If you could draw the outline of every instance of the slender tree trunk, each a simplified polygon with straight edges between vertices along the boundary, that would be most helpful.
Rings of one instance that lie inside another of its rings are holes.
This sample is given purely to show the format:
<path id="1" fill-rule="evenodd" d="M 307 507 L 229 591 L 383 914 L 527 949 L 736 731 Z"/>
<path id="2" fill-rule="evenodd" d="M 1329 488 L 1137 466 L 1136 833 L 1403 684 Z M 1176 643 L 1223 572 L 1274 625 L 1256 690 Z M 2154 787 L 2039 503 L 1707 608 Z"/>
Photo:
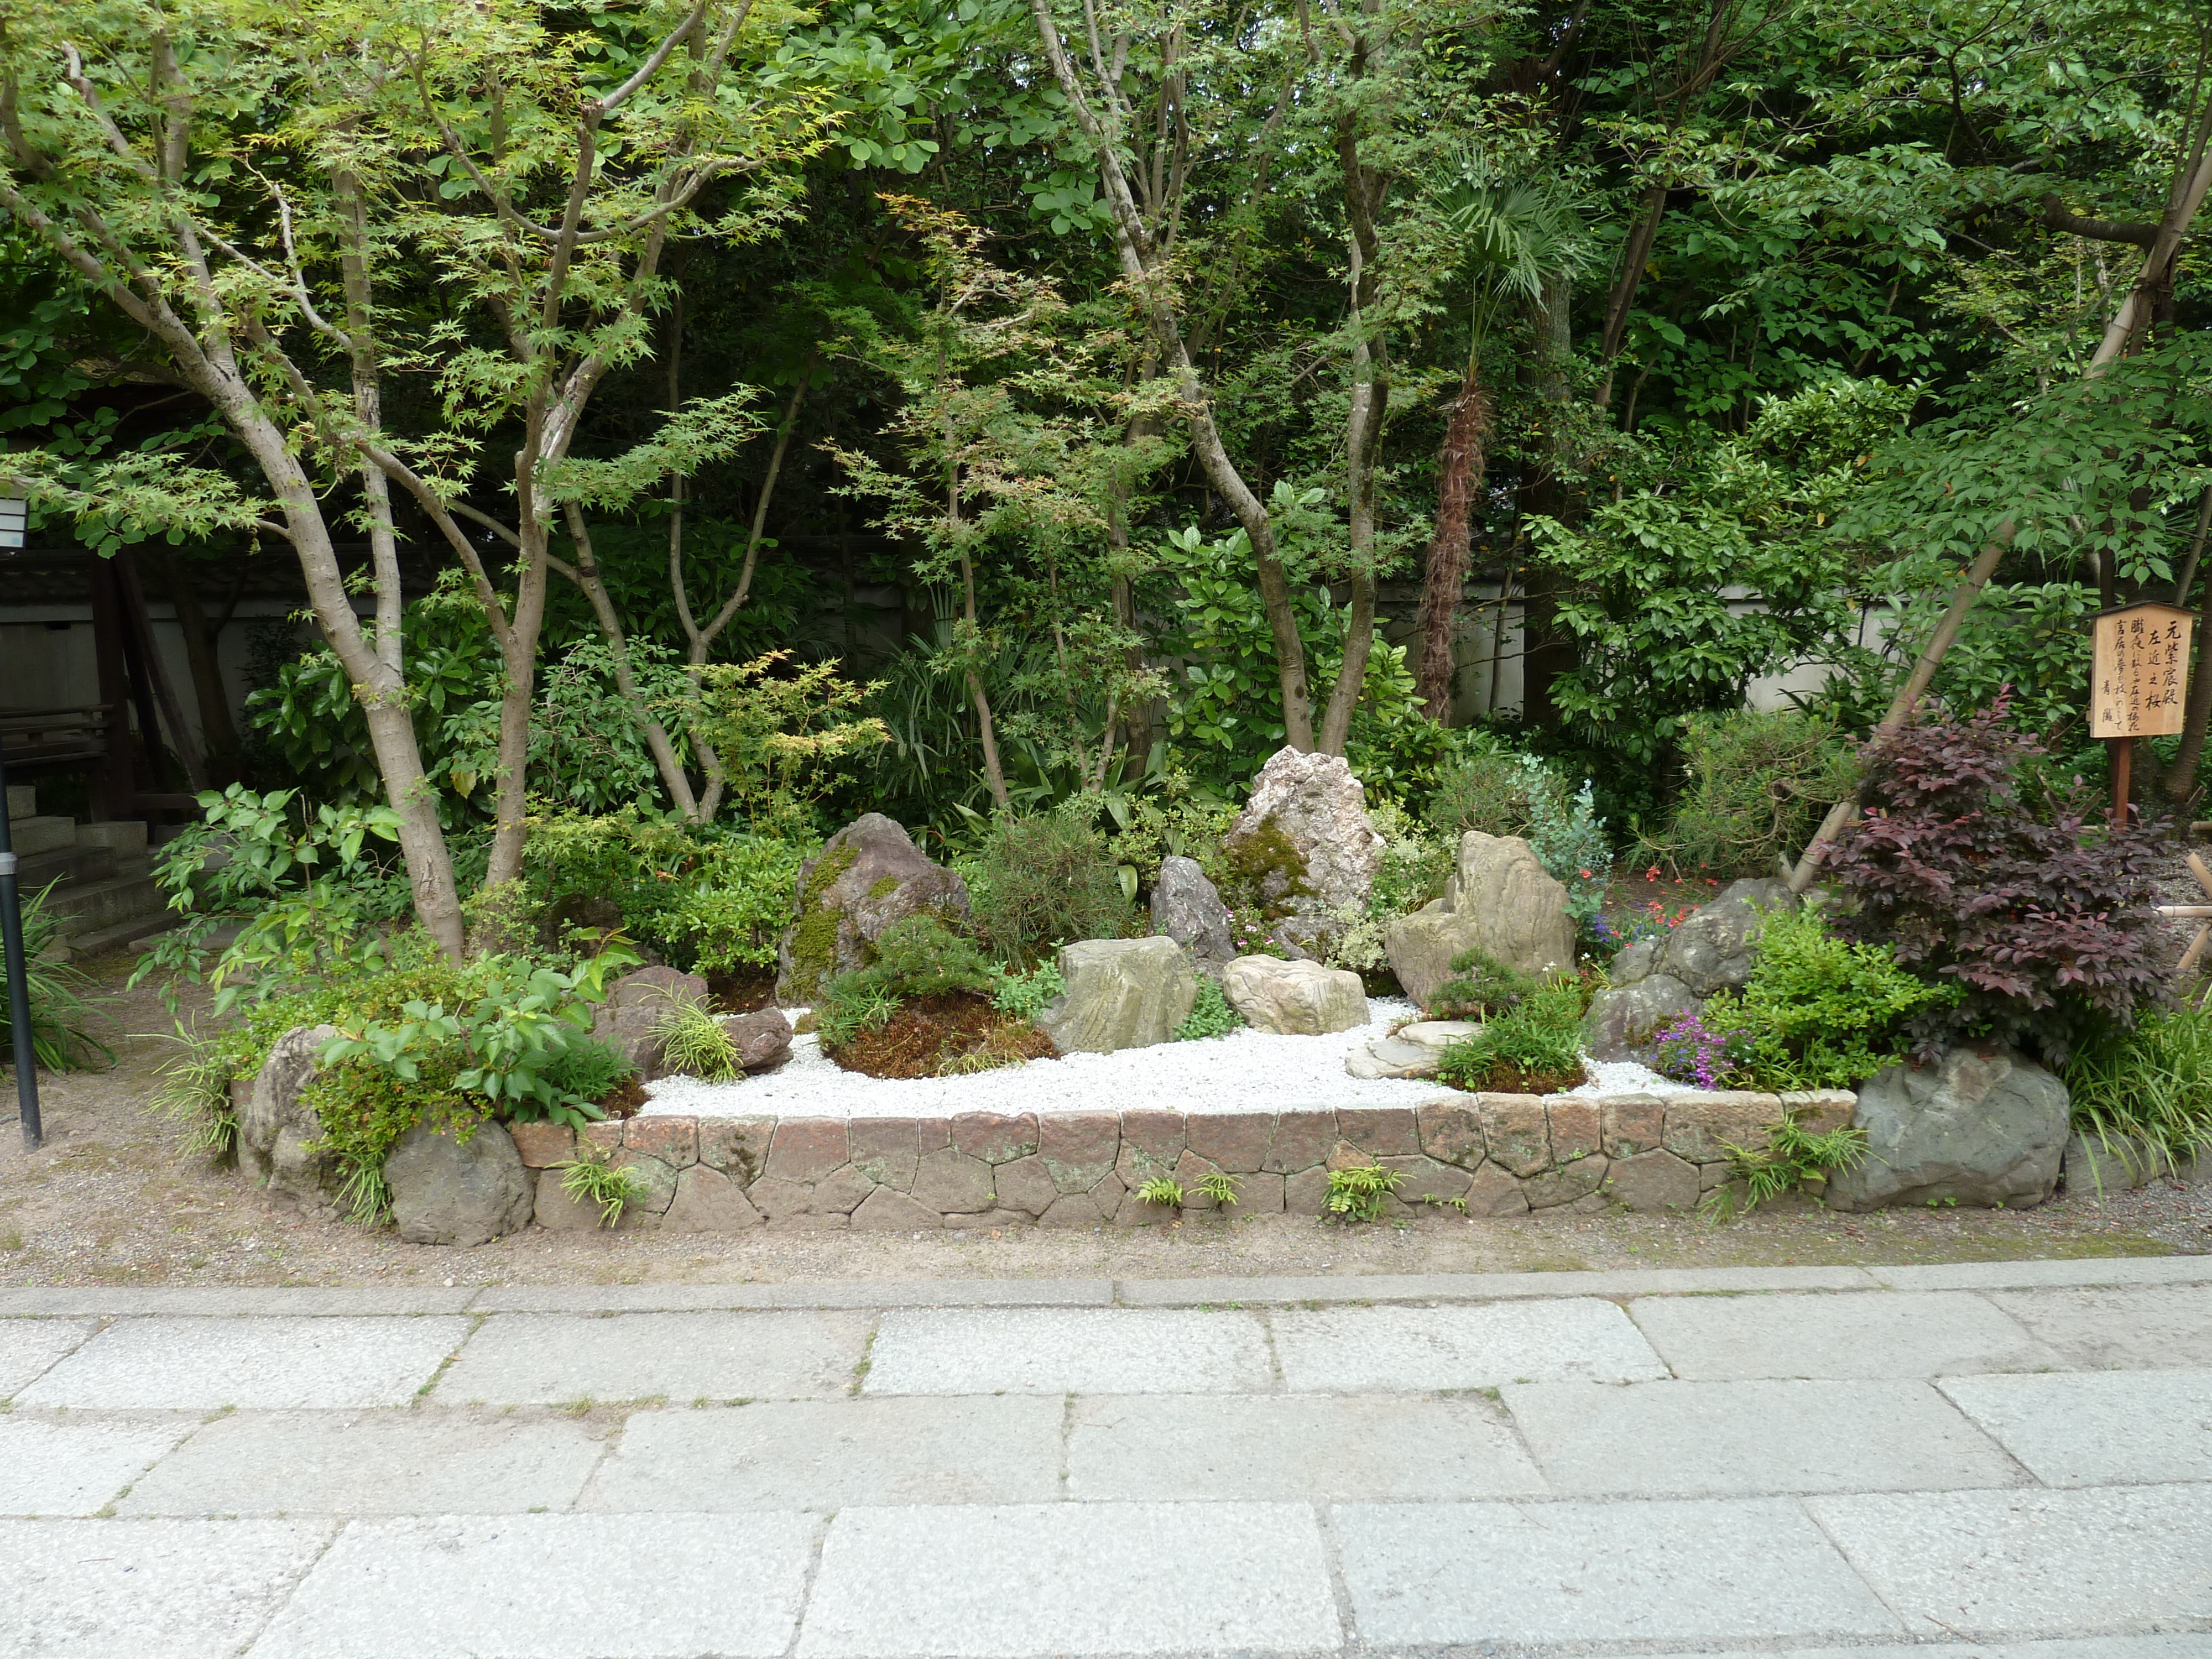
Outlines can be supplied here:
<path id="1" fill-rule="evenodd" d="M 653 714 L 635 679 L 624 629 L 601 576 L 586 523 L 574 504 L 565 505 L 564 514 L 577 556 L 574 569 L 554 566 L 584 593 L 608 643 L 617 690 L 647 745 L 670 798 L 688 820 L 700 822 L 698 805 L 681 759 L 663 723 Z"/>
<path id="2" fill-rule="evenodd" d="M 1421 647 L 1415 690 L 1429 717 L 1443 724 L 1449 719 L 1454 666 L 1454 647 L 1458 607 L 1471 556 L 1471 507 L 1486 471 L 1486 446 L 1492 416 L 1476 361 L 1471 359 L 1459 396 L 1452 407 L 1441 455 L 1437 511 L 1428 550 L 1419 615 Z"/>
<path id="3" fill-rule="evenodd" d="M 1655 182 L 1646 189 L 1623 251 L 1622 265 L 1608 298 L 1601 345 L 1601 360 L 1605 368 L 1593 402 L 1600 410 L 1610 406 L 1613 365 L 1623 343 L 1630 313 L 1664 216 L 1668 187 L 1664 182 Z"/>
<path id="4" fill-rule="evenodd" d="M 550 565 L 550 502 L 532 499 L 526 471 L 520 498 L 526 506 L 519 525 L 522 543 L 515 561 L 516 595 L 501 653 L 505 676 L 500 708 L 494 833 L 485 884 L 493 888 L 520 878 L 527 833 L 527 766 L 536 666 Z"/>

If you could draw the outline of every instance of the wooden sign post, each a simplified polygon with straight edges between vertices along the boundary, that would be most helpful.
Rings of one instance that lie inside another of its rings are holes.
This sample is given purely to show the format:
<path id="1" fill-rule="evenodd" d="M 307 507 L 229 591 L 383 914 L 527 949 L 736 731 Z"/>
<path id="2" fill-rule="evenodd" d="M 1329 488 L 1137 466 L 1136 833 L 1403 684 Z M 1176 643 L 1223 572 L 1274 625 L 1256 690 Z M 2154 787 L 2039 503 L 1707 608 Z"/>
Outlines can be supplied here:
<path id="1" fill-rule="evenodd" d="M 2111 742 L 2114 822 L 2125 823 L 2130 780 L 2132 742 L 2135 738 L 2178 734 L 2184 729 L 2193 612 L 2172 605 L 2146 600 L 2102 613 L 2094 619 L 2093 630 L 2092 736 Z"/>

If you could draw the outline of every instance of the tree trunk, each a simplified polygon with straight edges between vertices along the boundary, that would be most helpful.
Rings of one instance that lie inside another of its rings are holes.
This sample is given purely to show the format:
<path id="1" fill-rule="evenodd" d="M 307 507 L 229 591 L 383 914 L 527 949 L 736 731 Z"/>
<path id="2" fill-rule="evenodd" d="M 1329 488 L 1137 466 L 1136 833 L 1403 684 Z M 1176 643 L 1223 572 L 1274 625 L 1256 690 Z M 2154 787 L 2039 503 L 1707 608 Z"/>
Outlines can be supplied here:
<path id="1" fill-rule="evenodd" d="M 526 475 L 520 495 L 526 507 L 519 526 L 523 543 L 515 561 L 516 595 L 501 652 L 505 676 L 500 708 L 494 834 L 484 884 L 495 888 L 520 878 L 527 834 L 527 767 L 535 672 L 549 571 L 549 503 L 532 498 Z"/>
<path id="2" fill-rule="evenodd" d="M 1443 724 L 1449 719 L 1454 667 L 1454 643 L 1458 608 L 1471 556 L 1472 504 L 1486 471 L 1486 444 L 1492 416 L 1477 363 L 1471 359 L 1459 396 L 1452 407 L 1440 459 L 1437 511 L 1428 550 L 1419 614 L 1421 647 L 1415 689 L 1429 717 Z"/>
<path id="3" fill-rule="evenodd" d="M 1647 187 L 1623 252 L 1623 265 L 1609 295 L 1601 344 L 1601 361 L 1605 369 L 1593 402 L 1600 410 L 1607 408 L 1611 401 L 1613 363 L 1622 346 L 1631 310 L 1665 214 L 1668 190 L 1665 182 L 1656 182 Z"/>
<path id="4" fill-rule="evenodd" d="M 682 762 L 663 723 L 653 714 L 635 680 L 624 629 L 599 572 L 586 523 L 577 507 L 568 503 L 564 513 L 578 558 L 574 570 L 562 570 L 586 597 L 608 644 L 618 693 L 645 742 L 672 800 L 688 820 L 700 822 L 698 805 Z"/>

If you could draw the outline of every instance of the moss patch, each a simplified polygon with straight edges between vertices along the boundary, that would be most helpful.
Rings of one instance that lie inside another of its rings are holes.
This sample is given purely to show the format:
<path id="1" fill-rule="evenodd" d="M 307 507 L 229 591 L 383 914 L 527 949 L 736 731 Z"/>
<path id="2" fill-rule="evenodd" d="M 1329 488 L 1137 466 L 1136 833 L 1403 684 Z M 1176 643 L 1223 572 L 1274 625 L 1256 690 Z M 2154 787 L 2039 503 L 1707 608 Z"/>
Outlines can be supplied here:
<path id="1" fill-rule="evenodd" d="M 1270 814 L 1252 830 L 1224 848 L 1233 886 L 1253 896 L 1269 920 L 1291 913 L 1295 899 L 1312 896 L 1308 860 Z"/>
<path id="2" fill-rule="evenodd" d="M 836 972 L 837 942 L 842 918 L 838 908 L 825 902 L 829 890 L 857 860 L 859 849 L 848 845 L 826 850 L 800 881 L 798 896 L 798 914 L 791 933 L 791 969 L 787 994 L 801 1000 L 811 1000 L 823 981 Z"/>
<path id="3" fill-rule="evenodd" d="M 872 900 L 879 900 L 896 891 L 900 884 L 896 878 L 887 875 L 879 879 L 869 888 L 867 896 Z"/>

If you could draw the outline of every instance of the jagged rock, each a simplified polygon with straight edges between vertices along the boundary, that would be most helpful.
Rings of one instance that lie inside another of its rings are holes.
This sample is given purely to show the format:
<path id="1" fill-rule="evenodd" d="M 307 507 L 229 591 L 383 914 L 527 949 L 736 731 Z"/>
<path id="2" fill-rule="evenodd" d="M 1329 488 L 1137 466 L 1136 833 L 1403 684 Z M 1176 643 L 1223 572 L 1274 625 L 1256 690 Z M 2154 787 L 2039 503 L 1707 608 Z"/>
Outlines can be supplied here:
<path id="1" fill-rule="evenodd" d="M 1547 873 L 1526 840 L 1469 831 L 1462 837 L 1456 866 L 1443 897 L 1392 923 L 1385 933 L 1385 946 L 1393 971 L 1408 996 L 1425 1007 L 1453 975 L 1451 960 L 1467 951 L 1479 949 L 1511 968 L 1538 974 L 1573 965 L 1575 928 L 1566 912 L 1567 889 Z"/>
<path id="2" fill-rule="evenodd" d="M 1586 1053 L 1598 1060 L 1616 1061 L 1642 1058 L 1656 1033 L 1680 1015 L 1696 1010 L 1699 1001 L 1682 981 L 1668 974 L 1649 974 L 1627 984 L 1613 986 L 1594 995 L 1583 1019 L 1583 1047 Z"/>
<path id="3" fill-rule="evenodd" d="M 820 854 L 800 866 L 792 920 L 780 940 L 776 998 L 782 1003 L 809 1003 L 830 977 L 867 965 L 873 943 L 892 923 L 927 912 L 957 925 L 970 914 L 969 899 L 960 876 L 930 861 L 915 845 L 901 824 L 880 814 L 868 812 L 830 837 Z"/>
<path id="4" fill-rule="evenodd" d="M 419 1123 L 403 1134 L 386 1158 L 383 1171 L 399 1235 L 407 1243 L 473 1247 L 523 1228 L 532 1220 L 536 1193 L 512 1139 L 500 1123 L 480 1122 L 464 1143 Z"/>
<path id="5" fill-rule="evenodd" d="M 1984 1207 L 2029 1207 L 2048 1200 L 2057 1180 L 2068 1132 L 2069 1104 L 2066 1088 L 2056 1076 L 2005 1047 L 1984 1051 L 1966 1048 L 1946 1053 L 1936 1066 L 1923 1068 L 1892 1066 L 1860 1085 L 1855 1121 L 1868 1135 L 1867 1155 L 1856 1167 L 1830 1177 L 1823 1200 L 1829 1208 L 1850 1212 L 1941 1200 Z"/>
<path id="6" fill-rule="evenodd" d="M 1085 941 L 1063 947 L 1057 960 L 1066 992 L 1036 1021 L 1062 1054 L 1104 1053 L 1168 1042 L 1189 1013 L 1196 998 L 1196 976 L 1183 949 L 1170 938 Z"/>
<path id="7" fill-rule="evenodd" d="M 1344 759 L 1285 747 L 1269 759 L 1258 775 L 1245 807 L 1224 839 L 1224 853 L 1248 877 L 1271 914 L 1310 915 L 1325 921 L 1346 906 L 1364 905 L 1380 867 L 1383 841 L 1364 813 L 1363 787 Z"/>
<path id="8" fill-rule="evenodd" d="M 1424 1021 L 1404 1026 L 1394 1034 L 1376 1040 L 1346 1058 L 1346 1068 L 1349 1076 L 1369 1080 L 1389 1079 L 1417 1079 L 1437 1076 L 1444 1052 L 1450 1044 L 1480 1030 L 1480 1023 L 1462 1021 Z"/>
<path id="9" fill-rule="evenodd" d="M 1151 914 L 1155 933 L 1171 939 L 1184 948 L 1200 970 L 1218 976 L 1222 968 L 1237 955 L 1230 913 L 1215 887 L 1195 860 L 1172 854 L 1164 860 L 1151 899 Z"/>
<path id="10" fill-rule="evenodd" d="M 339 1213 L 336 1160 L 319 1148 L 325 1134 L 319 1115 L 301 1097 L 318 1073 L 319 1050 L 339 1034 L 334 1025 L 293 1028 L 276 1041 L 254 1082 L 251 1097 L 240 1115 L 237 1153 L 240 1168 L 273 1194 L 288 1198 L 318 1218 L 336 1219 Z"/>
<path id="11" fill-rule="evenodd" d="M 721 1029 L 738 1048 L 743 1070 L 756 1073 L 780 1065 L 787 1056 L 794 1033 L 790 1021 L 781 1010 L 772 1008 L 722 1019 Z"/>
<path id="12" fill-rule="evenodd" d="M 1251 955 L 1236 958 L 1222 971 L 1223 994 L 1255 1030 L 1285 1035 L 1322 1035 L 1365 1024 L 1369 1015 L 1363 983 L 1357 974 L 1309 962 Z"/>
<path id="13" fill-rule="evenodd" d="M 1783 880 L 1771 878 L 1733 881 L 1717 897 L 1675 926 L 1651 961 L 1650 972 L 1666 974 L 1681 981 L 1700 1000 L 1723 989 L 1739 988 L 1747 982 L 1756 962 L 1764 912 L 1795 908 L 1799 900 Z"/>

